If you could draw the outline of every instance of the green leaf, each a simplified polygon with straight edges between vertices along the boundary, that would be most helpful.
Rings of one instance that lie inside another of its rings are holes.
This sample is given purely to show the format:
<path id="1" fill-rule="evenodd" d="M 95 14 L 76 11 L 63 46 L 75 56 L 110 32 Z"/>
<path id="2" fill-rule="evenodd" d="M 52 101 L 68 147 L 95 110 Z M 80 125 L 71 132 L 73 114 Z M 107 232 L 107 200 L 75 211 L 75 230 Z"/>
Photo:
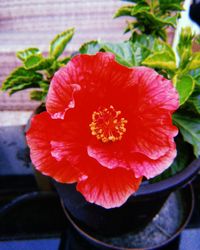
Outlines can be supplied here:
<path id="1" fill-rule="evenodd" d="M 61 55 L 64 50 L 66 46 L 72 38 L 74 34 L 74 28 L 71 28 L 59 34 L 51 41 L 50 46 L 50 56 L 56 59 L 57 58 Z"/>
<path id="2" fill-rule="evenodd" d="M 106 43 L 102 43 L 101 46 L 102 49 L 107 52 L 111 52 L 116 56 L 116 60 L 121 64 L 125 66 L 130 66 L 130 67 L 135 65 L 135 59 L 134 54 L 133 47 L 131 43 L 132 42 L 126 41 L 128 42 L 116 43 L 118 44 Z"/>
<path id="3" fill-rule="evenodd" d="M 30 48 L 26 49 L 22 51 L 18 51 L 16 54 L 16 55 L 20 60 L 25 61 L 29 56 L 34 55 L 41 55 L 41 53 L 39 49 L 37 48 Z"/>
<path id="4" fill-rule="evenodd" d="M 142 45 L 140 46 L 148 47 L 149 51 L 150 50 L 153 48 L 155 38 L 152 35 L 140 34 L 133 33 L 131 42 L 133 43 L 138 42 L 140 44 Z"/>
<path id="5" fill-rule="evenodd" d="M 80 47 L 79 52 L 82 54 L 96 54 L 101 48 L 100 42 L 95 40 L 93 41 L 92 41 L 85 43 Z"/>
<path id="6" fill-rule="evenodd" d="M 96 41 L 91 41 L 85 44 L 80 48 L 80 52 L 84 54 L 94 54 L 101 50 L 109 52 L 111 52 L 115 55 L 118 62 L 126 66 L 140 65 L 141 61 L 145 59 L 150 53 L 150 49 L 149 51 L 148 47 L 153 46 L 149 44 L 153 42 L 149 40 L 149 36 L 145 36 L 138 37 L 141 38 L 133 43 L 130 41 L 128 41 L 116 44 L 112 43 L 107 43 Z"/>
<path id="7" fill-rule="evenodd" d="M 193 91 L 195 86 L 195 82 L 193 78 L 189 75 L 184 75 L 182 76 L 178 78 L 177 77 L 177 81 L 175 85 L 175 86 L 179 94 L 179 99 L 180 105 L 184 104 L 190 96 L 191 95 Z"/>
<path id="8" fill-rule="evenodd" d="M 3 83 L 2 86 L 2 90 L 5 91 L 11 88 L 16 85 L 20 85 L 22 83 L 32 82 L 41 80 L 44 77 L 41 74 L 36 72 L 27 70 L 22 67 L 18 67 L 20 68 L 15 69 L 8 77 Z"/>
<path id="9" fill-rule="evenodd" d="M 155 29 L 160 29 L 161 27 L 170 26 L 175 27 L 175 25 L 174 21 L 176 17 L 172 17 L 164 18 L 159 17 L 154 14 L 150 12 L 145 11 L 141 14 L 143 14 L 144 21 L 142 21 L 146 23 L 146 25 L 153 25 L 154 29 L 157 28 Z M 149 28 L 151 28 L 150 26 Z"/>
<path id="10" fill-rule="evenodd" d="M 192 70 L 200 68 L 200 52 L 197 52 L 193 54 L 190 61 L 188 65 L 188 70 Z"/>
<path id="11" fill-rule="evenodd" d="M 136 42 L 133 46 L 134 47 L 133 51 L 134 51 L 135 62 L 135 66 L 141 66 L 143 60 L 144 62 L 145 58 L 147 58 L 151 52 L 148 48 L 148 47 L 143 46 L 140 44 Z"/>
<path id="12" fill-rule="evenodd" d="M 192 145 L 193 147 L 194 154 L 197 158 L 198 157 L 200 156 L 200 117 L 198 116 L 195 117 L 193 116 L 189 113 L 183 112 L 185 113 L 175 113 L 173 116 L 173 120 L 175 124 L 179 129 L 185 141 Z"/>
<path id="13" fill-rule="evenodd" d="M 136 18 L 136 20 L 134 26 L 139 28 L 142 32 L 141 28 L 144 27 L 144 32 L 151 33 L 159 32 L 161 28 L 168 26 L 170 26 L 175 27 L 177 18 L 178 18 L 178 15 L 171 16 L 165 17 L 161 17 L 149 11 L 149 6 L 146 4 L 137 4 L 139 5 L 132 6 L 132 9 L 131 14 L 127 14 L 130 15 Z M 129 5 L 129 7 L 129 12 L 131 9 Z M 123 15 L 126 15 L 124 12 Z"/>
<path id="14" fill-rule="evenodd" d="M 189 104 L 191 109 L 191 105 L 193 107 L 198 114 L 200 114 L 200 93 L 198 92 L 194 93 L 190 96 L 190 97 L 188 101 L 188 106 Z"/>
<path id="15" fill-rule="evenodd" d="M 127 26 L 124 31 L 124 34 L 129 33 L 127 32 L 132 31 L 132 34 L 136 33 L 135 32 L 135 22 L 136 21 L 132 22 L 128 20 L 127 20 L 126 24 L 127 22 Z M 132 40 L 131 37 L 129 40 L 133 41 Z M 138 33 L 137 34 L 138 36 Z"/>
<path id="16" fill-rule="evenodd" d="M 164 52 L 156 52 L 148 56 L 142 63 L 144 65 L 154 68 L 158 68 L 165 69 L 173 71 L 176 70 L 176 63 L 175 59 L 171 54 L 171 53 L 167 51 L 162 51 Z"/>
<path id="17" fill-rule="evenodd" d="M 114 18 L 122 16 L 131 16 L 131 14 L 133 6 L 131 5 L 125 5 L 127 6 L 123 6 L 118 9 L 114 15 Z"/>
<path id="18" fill-rule="evenodd" d="M 169 53 L 171 57 L 171 59 L 172 57 L 175 62 L 176 58 L 175 60 L 175 54 L 171 46 L 166 42 L 164 42 L 158 39 L 155 39 L 153 47 L 153 50 L 156 52 L 161 52 L 165 51 Z"/>
<path id="19" fill-rule="evenodd" d="M 50 82 L 44 80 L 39 82 L 38 83 L 40 87 L 43 91 L 48 92 L 49 86 L 50 86 Z"/>
<path id="20" fill-rule="evenodd" d="M 22 83 L 18 85 L 13 86 L 9 93 L 11 95 L 19 91 L 24 90 L 28 88 L 38 88 L 39 86 L 37 82 L 29 82 L 25 83 Z"/>
<path id="21" fill-rule="evenodd" d="M 177 51 L 180 58 L 180 67 L 183 69 L 185 69 L 187 65 L 190 61 L 190 58 L 192 54 L 192 41 L 194 37 L 194 36 L 190 27 L 184 27 L 186 28 L 182 28 L 180 35 L 179 40 L 177 47 Z"/>
<path id="22" fill-rule="evenodd" d="M 65 65 L 71 60 L 71 56 L 63 58 L 58 61 L 59 63 Z"/>
<path id="23" fill-rule="evenodd" d="M 38 82 L 40 89 L 41 90 L 34 90 L 30 92 L 30 98 L 33 100 L 41 101 L 45 101 L 45 99 L 49 89 L 49 82 L 47 81 L 42 81 Z"/>
<path id="24" fill-rule="evenodd" d="M 181 4 L 184 1 L 182 0 L 159 0 L 160 8 L 164 13 L 168 11 L 179 11 L 183 10 L 183 8 Z"/>
<path id="25" fill-rule="evenodd" d="M 173 16 L 168 16 L 163 19 L 166 23 L 167 24 L 174 28 L 176 28 L 177 20 L 179 18 L 179 14 L 177 14 Z"/>
<path id="26" fill-rule="evenodd" d="M 155 36 L 156 37 L 160 38 L 164 41 L 168 40 L 167 39 L 167 34 L 165 29 L 163 28 L 159 28 L 161 29 L 155 29 L 155 32 L 152 32 Z"/>
<path id="27" fill-rule="evenodd" d="M 50 68 L 54 60 L 50 58 L 44 58 L 40 55 L 32 55 L 28 57 L 24 62 L 25 69 L 40 70 L 42 70 Z"/>
<path id="28" fill-rule="evenodd" d="M 198 75 L 197 73 L 194 77 L 196 85 L 197 86 L 200 88 L 200 72 Z"/>
<path id="29" fill-rule="evenodd" d="M 151 0 L 149 1 L 141 0 L 137 0 L 133 1 L 129 0 L 129 2 L 135 3 L 132 5 L 126 5 L 119 8 L 114 17 L 127 16 L 133 17 L 135 19 L 132 22 L 128 21 L 128 25 L 124 32 L 128 32 L 130 31 L 134 33 L 141 34 L 153 35 L 154 37 L 158 37 L 165 41 L 167 38 L 166 27 L 170 26 L 175 28 L 177 24 L 177 20 L 180 16 L 180 12 L 182 9 L 182 4 L 183 0 L 161 0 L 155 1 Z"/>
<path id="30" fill-rule="evenodd" d="M 200 91 L 200 68 L 192 70 L 189 72 L 189 73 L 192 78 L 193 76 L 193 78 L 195 81 L 195 88 L 198 89 L 199 93 Z"/>
<path id="31" fill-rule="evenodd" d="M 174 3 L 173 5 L 173 3 L 167 4 L 164 3 L 162 6 L 162 9 L 164 12 L 169 11 L 182 11 L 183 9 L 183 7 L 178 4 Z"/>
<path id="32" fill-rule="evenodd" d="M 33 55 L 29 56 L 24 62 L 24 65 L 26 69 L 31 69 L 35 67 L 36 65 L 38 66 L 41 62 L 43 59 L 44 58 L 40 55 Z"/>
<path id="33" fill-rule="evenodd" d="M 189 98 L 187 102 L 187 107 L 189 110 L 197 113 L 200 114 L 200 74 L 199 70 L 194 70 L 190 72 L 192 77 L 195 82 L 195 88 L 192 94 Z"/>
<path id="34" fill-rule="evenodd" d="M 46 97 L 46 95 L 47 93 L 43 91 L 39 90 L 34 90 L 30 92 L 30 96 L 31 100 L 42 101 L 44 101 Z"/>
<path id="35" fill-rule="evenodd" d="M 150 6 L 146 3 L 142 2 L 144 3 L 139 3 L 136 5 L 132 7 L 131 16 L 135 16 L 140 13 L 144 13 L 143 14 L 150 11 Z"/>

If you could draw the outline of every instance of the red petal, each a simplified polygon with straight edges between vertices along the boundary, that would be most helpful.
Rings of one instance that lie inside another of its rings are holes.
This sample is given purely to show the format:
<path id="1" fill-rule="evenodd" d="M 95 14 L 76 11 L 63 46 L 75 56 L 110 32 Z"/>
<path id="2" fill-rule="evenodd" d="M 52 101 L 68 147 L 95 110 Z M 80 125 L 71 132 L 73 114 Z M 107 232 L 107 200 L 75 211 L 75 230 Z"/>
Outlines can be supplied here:
<path id="1" fill-rule="evenodd" d="M 133 156 L 133 160 L 131 162 L 130 160 L 130 165 L 134 172 L 136 177 L 140 178 L 138 177 L 144 176 L 149 179 L 150 178 L 152 178 L 160 174 L 168 168 L 173 162 L 174 158 L 175 158 L 177 153 L 176 150 L 176 145 L 173 140 L 170 145 L 169 151 L 163 156 L 162 155 L 159 159 L 153 160 L 148 158 L 143 155 L 140 154 Z"/>
<path id="2" fill-rule="evenodd" d="M 53 118 L 64 118 L 65 112 L 70 108 L 74 108 L 75 104 L 74 97 L 75 92 L 81 91 L 87 95 L 91 93 L 91 91 L 96 92 L 98 89 L 102 91 L 102 82 L 106 82 L 100 80 L 107 79 L 109 74 L 110 73 L 105 70 L 108 64 L 114 60 L 114 55 L 110 53 L 99 53 L 96 55 L 78 55 L 73 58 L 67 65 L 56 72 L 51 82 L 48 94 L 46 103 L 47 111 L 51 114 Z M 85 105 L 85 98 L 84 103 Z"/>
<path id="3" fill-rule="evenodd" d="M 145 67 L 135 67 L 133 74 L 133 80 L 138 87 L 138 100 L 137 105 L 133 113 L 129 110 L 130 114 L 128 120 L 129 124 L 127 130 L 129 127 L 130 133 L 128 137 L 132 139 L 131 152 L 137 152 L 145 155 L 151 159 L 155 160 L 163 156 L 169 151 L 171 139 L 178 134 L 178 129 L 174 126 L 172 124 L 171 114 L 177 109 L 179 105 L 178 94 L 176 90 L 173 86 L 171 82 L 163 77 L 153 70 Z"/>
<path id="4" fill-rule="evenodd" d="M 113 169 L 116 168 L 121 167 L 129 169 L 129 166 L 127 161 L 127 157 L 129 157 L 130 153 L 130 148 L 127 147 L 127 145 L 122 146 L 122 143 L 118 142 L 112 143 L 103 143 L 99 141 L 96 140 L 96 138 L 92 140 L 91 139 L 90 144 L 87 148 L 88 155 L 93 158 L 97 161 L 103 166 L 109 169 Z"/>
<path id="5" fill-rule="evenodd" d="M 154 176 L 158 175 L 168 168 L 173 162 L 173 161 L 176 156 L 176 148 L 175 144 L 172 140 L 169 143 L 168 149 L 166 153 L 158 158 L 154 159 L 150 158 L 144 154 L 132 152 L 130 151 L 126 151 L 126 149 L 119 145 L 119 147 L 116 151 L 112 148 L 105 150 L 104 147 L 99 147 L 94 148 L 88 147 L 88 155 L 97 160 L 101 165 L 106 167 L 110 169 L 114 169 L 119 167 L 127 169 L 132 169 L 134 172 L 136 177 L 138 178 L 142 176 L 149 178 L 156 177 Z M 121 147 L 121 152 L 120 150 Z"/>
<path id="6" fill-rule="evenodd" d="M 139 90 L 138 91 L 139 96 L 138 97 L 140 105 L 140 111 L 147 113 L 148 110 L 154 108 L 160 108 L 165 109 L 172 112 L 176 110 L 179 106 L 179 96 L 175 88 L 173 87 L 172 82 L 166 79 L 162 76 L 152 69 L 145 67 L 135 67 L 134 69 L 133 67 L 132 79 L 138 86 Z"/>
<path id="7" fill-rule="evenodd" d="M 87 201 L 91 202 L 104 207 L 105 208 L 111 208 L 118 207 L 125 203 L 128 198 L 135 192 L 136 192 L 141 182 L 142 178 L 135 179 L 133 172 L 124 169 L 118 168 L 110 170 L 104 167 L 100 167 L 90 166 L 94 169 L 94 173 L 89 176 L 77 184 L 77 190 L 81 192 Z"/>
<path id="8" fill-rule="evenodd" d="M 129 138 L 133 138 L 131 144 L 130 148 L 132 153 L 137 152 L 143 154 L 152 159 L 155 160 L 166 154 L 169 151 L 171 138 L 175 137 L 178 133 L 178 129 L 172 125 L 172 120 L 170 115 L 158 110 L 156 113 L 144 114 L 140 116 L 141 121 L 138 126 Z M 132 125 L 130 124 L 129 128 Z"/>
<path id="9" fill-rule="evenodd" d="M 61 120 L 53 120 L 47 112 L 42 113 L 32 118 L 30 130 L 26 133 L 27 142 L 30 148 L 31 158 L 33 163 L 37 170 L 41 171 L 44 174 L 52 177 L 60 182 L 71 183 L 76 181 L 80 177 L 80 173 L 75 167 L 71 165 L 74 161 L 77 161 L 77 155 L 71 155 L 71 148 L 67 147 L 65 149 L 65 153 L 64 156 L 62 150 L 60 154 L 59 147 L 57 152 L 54 147 L 54 143 L 61 144 L 63 142 L 58 140 L 62 137 L 63 121 Z M 66 135 L 70 136 L 70 132 Z M 69 153 L 67 156 L 67 149 Z"/>
<path id="10" fill-rule="evenodd" d="M 68 68 L 64 67 L 62 68 L 56 72 L 51 82 L 49 90 L 47 97 L 46 105 L 47 111 L 51 114 L 54 119 L 61 118 L 59 119 L 64 119 L 65 112 L 70 108 L 74 108 L 75 104 L 74 99 L 74 93 L 78 91 L 80 91 L 80 87 L 78 84 L 74 83 L 71 84 L 67 73 L 67 69 Z"/>

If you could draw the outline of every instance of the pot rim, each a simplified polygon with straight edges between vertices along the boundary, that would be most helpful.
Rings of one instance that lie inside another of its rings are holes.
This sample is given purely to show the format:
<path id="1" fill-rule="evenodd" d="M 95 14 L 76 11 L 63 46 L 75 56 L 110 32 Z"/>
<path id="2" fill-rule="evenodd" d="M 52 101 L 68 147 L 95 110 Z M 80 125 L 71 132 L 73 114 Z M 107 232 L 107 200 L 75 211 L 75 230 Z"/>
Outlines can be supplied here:
<path id="1" fill-rule="evenodd" d="M 151 184 L 147 181 L 142 183 L 142 184 L 136 193 L 132 195 L 133 197 L 138 196 L 142 196 L 149 195 L 162 192 L 169 190 L 172 190 L 190 182 L 200 169 L 200 158 L 193 160 L 185 169 L 171 177 L 164 180 L 158 181 L 160 182 L 152 183 Z"/>

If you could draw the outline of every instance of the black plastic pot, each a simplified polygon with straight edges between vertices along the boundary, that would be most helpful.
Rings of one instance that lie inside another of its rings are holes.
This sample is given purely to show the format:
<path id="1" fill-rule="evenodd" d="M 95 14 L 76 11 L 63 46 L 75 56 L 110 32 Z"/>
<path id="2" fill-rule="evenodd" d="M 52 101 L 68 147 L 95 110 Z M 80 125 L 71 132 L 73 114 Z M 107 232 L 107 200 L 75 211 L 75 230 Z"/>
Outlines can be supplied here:
<path id="1" fill-rule="evenodd" d="M 149 223 L 147 227 L 142 229 L 138 234 L 131 231 L 127 234 L 115 237 L 104 236 L 98 235 L 93 232 L 88 232 L 87 229 L 82 228 L 82 226 L 74 220 L 70 213 L 64 208 L 65 213 L 68 220 L 73 227 L 63 241 L 68 242 L 65 245 L 64 250 L 112 250 L 156 250 L 175 250 L 179 249 L 179 243 L 180 239 L 179 235 L 188 223 L 191 217 L 193 211 L 194 205 L 194 196 L 193 189 L 191 185 L 187 185 L 186 187 L 172 193 L 164 205 L 161 210 L 156 216 L 153 221 Z M 172 218 L 168 218 L 171 214 Z"/>
<path id="2" fill-rule="evenodd" d="M 181 187 L 190 182 L 200 169 L 200 159 L 197 159 L 181 172 L 174 176 L 165 180 L 152 184 L 144 181 L 136 194 L 132 195 L 124 205 L 118 208 L 111 209 L 107 209 L 87 202 L 81 194 L 76 191 L 75 185 L 63 184 L 55 182 L 55 185 L 64 205 L 65 209 L 69 212 L 75 222 L 76 221 L 83 229 L 92 232 L 99 233 L 105 235 L 118 235 L 129 231 L 130 230 L 138 231 L 151 221 L 154 216 L 158 213 L 167 198 L 171 192 Z"/>

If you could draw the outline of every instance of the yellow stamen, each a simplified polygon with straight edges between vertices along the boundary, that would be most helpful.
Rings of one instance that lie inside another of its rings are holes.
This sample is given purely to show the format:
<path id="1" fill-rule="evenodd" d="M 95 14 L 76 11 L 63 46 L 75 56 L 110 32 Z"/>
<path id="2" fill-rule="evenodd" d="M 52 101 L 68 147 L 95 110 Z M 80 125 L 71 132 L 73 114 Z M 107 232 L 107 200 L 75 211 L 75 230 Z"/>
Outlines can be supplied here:
<path id="1" fill-rule="evenodd" d="M 126 125 L 128 121 L 124 118 L 122 118 L 118 117 L 121 115 L 121 111 L 116 111 L 112 105 L 111 104 L 108 108 L 104 108 L 99 110 L 100 111 L 94 111 L 92 115 L 92 121 L 89 125 L 91 132 L 92 135 L 96 136 L 97 139 L 100 140 L 105 143 L 109 142 L 113 142 L 121 140 L 123 135 L 126 131 L 125 125 Z"/>

